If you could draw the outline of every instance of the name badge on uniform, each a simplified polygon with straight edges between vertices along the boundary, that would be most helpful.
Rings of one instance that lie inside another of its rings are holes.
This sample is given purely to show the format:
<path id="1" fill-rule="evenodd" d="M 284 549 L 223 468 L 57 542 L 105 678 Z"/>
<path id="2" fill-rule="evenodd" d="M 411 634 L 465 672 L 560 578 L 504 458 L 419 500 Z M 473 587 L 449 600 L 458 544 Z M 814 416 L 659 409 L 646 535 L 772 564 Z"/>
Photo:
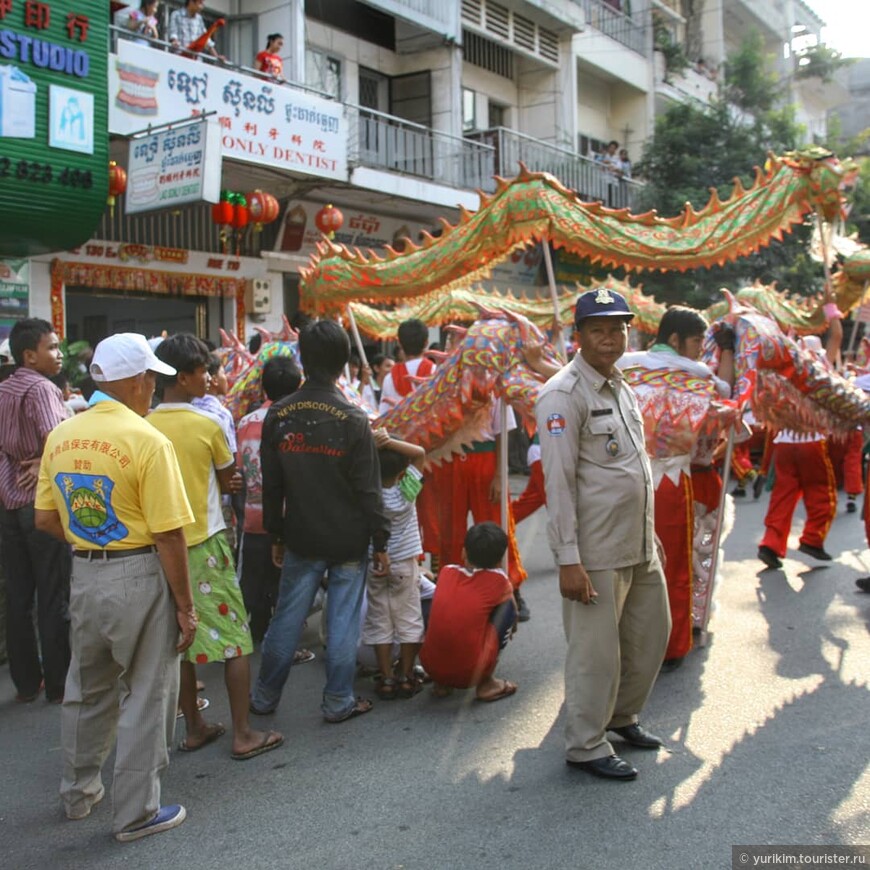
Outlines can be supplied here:
<path id="1" fill-rule="evenodd" d="M 611 434 L 605 444 L 605 452 L 611 457 L 616 457 L 618 454 L 620 449 L 619 444 L 615 437 Z"/>

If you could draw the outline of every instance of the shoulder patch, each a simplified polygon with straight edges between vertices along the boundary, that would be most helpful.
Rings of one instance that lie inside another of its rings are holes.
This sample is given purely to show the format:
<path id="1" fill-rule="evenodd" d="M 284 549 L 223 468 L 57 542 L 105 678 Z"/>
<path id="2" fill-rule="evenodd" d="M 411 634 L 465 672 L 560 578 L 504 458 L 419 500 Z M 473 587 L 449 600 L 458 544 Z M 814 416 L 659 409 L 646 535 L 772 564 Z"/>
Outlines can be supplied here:
<path id="1" fill-rule="evenodd" d="M 554 413 L 547 416 L 546 425 L 548 431 L 551 436 L 560 436 L 564 434 L 566 427 L 566 421 L 564 416 L 559 413 Z"/>

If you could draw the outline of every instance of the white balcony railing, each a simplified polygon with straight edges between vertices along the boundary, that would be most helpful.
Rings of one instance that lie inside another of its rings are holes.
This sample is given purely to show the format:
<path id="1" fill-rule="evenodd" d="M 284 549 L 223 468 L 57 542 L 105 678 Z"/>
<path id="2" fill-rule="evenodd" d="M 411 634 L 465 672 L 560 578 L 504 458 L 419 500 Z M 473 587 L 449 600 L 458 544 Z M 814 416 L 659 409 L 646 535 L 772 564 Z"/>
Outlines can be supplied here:
<path id="1" fill-rule="evenodd" d="M 349 142 L 349 163 L 403 173 L 458 188 L 477 189 L 489 183 L 495 169 L 495 149 L 490 145 L 448 135 L 427 127 L 369 109 L 356 106 L 346 106 L 351 120 L 350 129 L 357 132 L 358 138 Z"/>
<path id="2" fill-rule="evenodd" d="M 611 207 L 618 208 L 628 207 L 633 210 L 642 184 L 634 180 L 616 178 L 595 161 L 570 151 L 505 128 L 494 128 L 474 135 L 474 139 L 494 146 L 496 174 L 509 179 L 518 173 L 520 161 L 531 171 L 547 172 L 555 176 L 562 184 L 578 193 L 581 199 L 589 201 L 598 200 Z M 495 183 L 490 179 L 482 188 L 489 193 L 495 189 Z"/>

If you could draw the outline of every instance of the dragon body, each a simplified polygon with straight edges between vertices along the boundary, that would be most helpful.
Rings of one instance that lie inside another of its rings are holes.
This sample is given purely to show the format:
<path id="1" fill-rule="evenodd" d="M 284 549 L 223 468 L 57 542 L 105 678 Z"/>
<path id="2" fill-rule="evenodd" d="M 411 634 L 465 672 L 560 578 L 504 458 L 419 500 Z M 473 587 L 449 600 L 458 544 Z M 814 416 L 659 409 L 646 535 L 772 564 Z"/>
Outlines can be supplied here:
<path id="1" fill-rule="evenodd" d="M 455 226 L 442 219 L 443 230 L 438 239 L 426 233 L 420 246 L 408 241 L 402 254 L 387 246 L 383 255 L 321 242 L 308 268 L 301 270 L 301 303 L 306 310 L 321 313 L 338 311 L 353 300 L 383 303 L 405 300 L 470 284 L 489 275 L 492 267 L 528 243 L 545 241 L 604 266 L 621 266 L 630 270 L 681 271 L 720 264 L 748 255 L 786 233 L 814 208 L 829 220 L 839 215 L 842 208 L 841 186 L 854 180 L 858 167 L 850 161 L 841 164 L 830 152 L 818 149 L 779 157 L 770 155 L 764 170 L 756 168 L 755 182 L 747 189 L 736 179 L 730 198 L 723 201 L 714 189 L 706 206 L 698 212 L 689 203 L 678 217 L 662 218 L 653 211 L 635 216 L 626 209 L 610 209 L 597 202 L 585 202 L 549 174 L 529 172 L 524 166 L 514 180 L 498 179 L 498 190 L 491 196 L 481 195 L 481 208 L 473 214 L 462 209 L 460 222 Z"/>

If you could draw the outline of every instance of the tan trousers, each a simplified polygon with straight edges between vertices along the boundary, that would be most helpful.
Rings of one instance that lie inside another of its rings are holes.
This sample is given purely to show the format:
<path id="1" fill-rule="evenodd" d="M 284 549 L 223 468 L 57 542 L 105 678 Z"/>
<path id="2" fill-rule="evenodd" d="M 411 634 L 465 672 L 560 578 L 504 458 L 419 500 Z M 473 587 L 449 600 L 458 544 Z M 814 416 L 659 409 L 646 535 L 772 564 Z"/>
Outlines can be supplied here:
<path id="1" fill-rule="evenodd" d="M 605 735 L 607 727 L 621 727 L 635 722 L 650 693 L 662 662 L 671 629 L 671 622 L 664 576 L 659 561 L 629 567 L 603 571 L 589 571 L 590 580 L 598 594 L 597 605 L 588 605 L 563 599 L 563 622 L 568 645 L 565 670 L 566 726 L 566 754 L 570 761 L 589 761 L 615 754 Z"/>
<path id="2" fill-rule="evenodd" d="M 77 812 L 90 806 L 101 788 L 101 768 L 117 735 L 113 790 L 113 832 L 138 826 L 153 818 L 160 806 L 160 774 L 169 763 L 168 748 L 174 733 L 178 694 L 179 658 L 175 651 L 178 635 L 174 603 L 156 554 L 144 554 L 108 561 L 74 558 L 70 601 L 72 658 L 67 678 L 61 719 L 64 766 L 60 792 L 68 811 Z"/>

